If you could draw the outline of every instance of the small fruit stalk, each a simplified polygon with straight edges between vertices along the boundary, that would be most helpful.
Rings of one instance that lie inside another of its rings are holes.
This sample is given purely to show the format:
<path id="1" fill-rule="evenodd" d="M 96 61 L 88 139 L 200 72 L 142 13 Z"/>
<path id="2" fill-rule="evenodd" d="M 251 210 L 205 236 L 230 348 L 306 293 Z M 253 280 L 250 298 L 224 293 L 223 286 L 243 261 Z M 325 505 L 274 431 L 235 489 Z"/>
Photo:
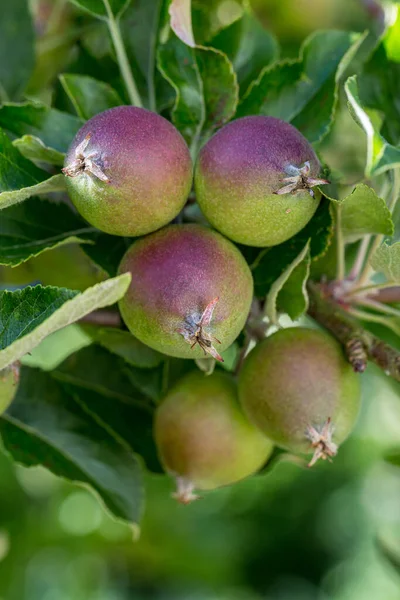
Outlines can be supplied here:
<path id="1" fill-rule="evenodd" d="M 272 443 L 248 421 L 238 402 L 236 384 L 229 374 L 215 372 L 208 377 L 196 370 L 183 378 L 168 394 L 156 411 L 155 424 L 155 437 L 161 460 L 166 470 L 176 479 L 177 489 L 175 496 L 181 503 L 188 503 L 198 497 L 193 491 L 197 490 L 209 490 L 234 483 L 254 473 L 266 462 L 272 450 Z"/>
<path id="2" fill-rule="evenodd" d="M 130 106 L 120 106 L 99 114 L 87 121 L 77 134 L 67 154 L 63 171 L 67 178 L 68 189 L 71 199 L 79 212 L 88 222 L 106 233 L 125 236 L 138 236 L 157 230 L 175 218 L 184 205 L 192 185 L 192 161 L 185 141 L 172 124 L 162 117 L 150 111 Z"/>
<path id="3" fill-rule="evenodd" d="M 253 280 L 248 266 L 238 249 L 230 242 L 218 233 L 200 225 L 189 224 L 185 225 L 172 225 L 134 243 L 121 262 L 119 273 L 130 272 L 132 276 L 131 286 L 119 305 L 124 320 L 131 332 L 144 343 L 159 351 L 172 356 L 195 359 L 210 356 L 222 361 L 221 354 L 236 338 L 244 326 L 250 309 L 253 291 Z"/>
<path id="4" fill-rule="evenodd" d="M 298 327 L 280 330 L 256 346 L 245 360 L 239 376 L 239 397 L 244 410 L 253 424 L 278 445 L 294 453 L 306 454 L 313 452 L 310 467 L 319 459 L 330 459 L 336 455 L 339 444 L 344 441 L 354 427 L 358 415 L 360 400 L 360 379 L 346 359 L 339 343 L 325 332 Z"/>
<path id="5" fill-rule="evenodd" d="M 195 171 L 195 184 L 197 199 L 205 216 L 217 229 L 236 242 L 254 246 L 272 246 L 284 242 L 303 228 L 312 217 L 319 204 L 320 194 L 316 186 L 329 183 L 319 177 L 321 166 L 312 147 L 300 132 L 290 124 L 274 117 L 252 116 L 235 120 L 224 127 L 208 141 L 199 154 Z"/>
<path id="6" fill-rule="evenodd" d="M 0 371 L 0 415 L 4 413 L 10 405 L 14 398 L 17 391 L 19 379 L 19 369 L 20 371 L 19 363 L 14 363 L 14 364 Z"/>

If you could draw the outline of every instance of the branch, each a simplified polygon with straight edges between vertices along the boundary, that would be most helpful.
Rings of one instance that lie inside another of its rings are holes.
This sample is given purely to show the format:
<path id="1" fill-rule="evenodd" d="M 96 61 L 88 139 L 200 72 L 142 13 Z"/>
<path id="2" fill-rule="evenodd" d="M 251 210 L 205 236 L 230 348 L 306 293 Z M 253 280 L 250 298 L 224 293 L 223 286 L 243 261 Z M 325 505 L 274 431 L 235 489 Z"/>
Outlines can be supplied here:
<path id="1" fill-rule="evenodd" d="M 79 320 L 79 323 L 84 323 L 107 327 L 120 328 L 122 324 L 122 321 L 119 313 L 105 310 L 99 310 L 91 313 Z"/>
<path id="2" fill-rule="evenodd" d="M 388 375 L 400 382 L 400 352 L 364 329 L 355 319 L 347 315 L 343 309 L 329 298 L 324 296 L 320 286 L 309 284 L 310 299 L 309 314 L 318 322 L 333 334 L 344 347 L 349 360 L 356 372 L 364 372 L 368 359 L 376 364 Z"/>
<path id="3" fill-rule="evenodd" d="M 382 303 L 400 303 L 400 286 L 395 286 L 391 287 L 384 288 L 379 290 L 373 298 Z"/>

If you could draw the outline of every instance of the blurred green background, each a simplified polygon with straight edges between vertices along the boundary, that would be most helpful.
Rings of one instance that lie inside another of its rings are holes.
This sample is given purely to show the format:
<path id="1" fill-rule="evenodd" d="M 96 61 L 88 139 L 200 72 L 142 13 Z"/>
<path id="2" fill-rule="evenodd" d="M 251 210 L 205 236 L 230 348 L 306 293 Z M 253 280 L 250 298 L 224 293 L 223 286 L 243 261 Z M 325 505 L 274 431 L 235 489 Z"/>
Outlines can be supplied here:
<path id="1" fill-rule="evenodd" d="M 147 476 L 147 508 L 140 533 L 112 520 L 88 491 L 71 486 L 40 468 L 28 469 L 16 467 L 0 453 L 0 600 L 400 600 L 400 470 L 383 462 L 383 455 L 400 440 L 399 385 L 385 380 L 372 366 L 363 378 L 364 402 L 356 433 L 341 449 L 333 464 L 320 464 L 313 470 L 304 469 L 286 459 L 278 460 L 269 471 L 226 489 L 207 494 L 201 501 L 182 507 L 169 497 L 174 485 L 165 477 Z M 359 31 L 379 26 L 380 12 L 374 1 L 364 0 L 254 0 L 253 7 L 265 26 L 277 36 L 283 48 L 283 56 L 295 56 L 303 39 L 318 28 L 339 28 Z M 30 88 L 35 96 L 35 82 L 60 70 L 73 70 L 75 64 L 95 60 L 90 52 L 107 52 L 104 36 L 101 50 L 89 30 L 83 46 L 73 36 L 83 18 L 59 2 L 34 0 L 30 3 L 35 15 L 40 60 Z M 45 254 L 16 269 L 2 269 L 0 282 L 9 286 L 36 281 L 82 289 L 103 277 L 79 248 L 71 245 Z M 365 149 L 362 134 L 349 118 L 345 103 L 341 102 L 336 125 L 320 151 L 333 167 L 346 172 L 350 183 L 362 173 Z M 78 326 L 72 326 L 46 342 L 29 357 L 28 363 L 42 366 L 64 358 L 53 354 L 56 346 L 66 353 L 87 343 Z M 226 0 L 225 11 L 236 10 L 234 0 Z M 61 267 L 70 264 L 73 253 L 73 273 Z M 46 34 L 50 24 L 53 28 L 51 38 Z"/>

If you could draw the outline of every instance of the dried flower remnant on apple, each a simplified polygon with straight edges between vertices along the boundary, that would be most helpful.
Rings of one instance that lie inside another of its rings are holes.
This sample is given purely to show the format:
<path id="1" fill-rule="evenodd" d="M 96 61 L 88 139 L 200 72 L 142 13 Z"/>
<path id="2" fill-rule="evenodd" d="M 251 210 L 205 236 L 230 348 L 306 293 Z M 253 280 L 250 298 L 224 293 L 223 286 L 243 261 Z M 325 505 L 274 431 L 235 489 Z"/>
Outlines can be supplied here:
<path id="1" fill-rule="evenodd" d="M 103 167 L 99 165 L 100 156 L 94 152 L 87 152 L 87 151 L 91 136 L 89 132 L 82 142 L 75 148 L 75 160 L 72 160 L 67 166 L 62 169 L 62 172 L 68 177 L 76 177 L 81 174 L 84 173 L 91 175 L 106 183 L 110 183 L 111 180 L 105 174 L 102 169 Z"/>
<path id="2" fill-rule="evenodd" d="M 178 331 L 191 346 L 192 349 L 198 344 L 203 351 L 205 356 L 209 354 L 219 362 L 224 362 L 223 359 L 214 347 L 212 342 L 214 341 L 219 344 L 222 342 L 206 331 L 205 328 L 210 326 L 214 310 L 219 298 L 217 297 L 210 302 L 199 319 L 191 315 L 185 319 L 185 325 L 181 328 Z"/>
<path id="3" fill-rule="evenodd" d="M 281 180 L 285 185 L 273 193 L 280 195 L 289 194 L 287 193 L 296 194 L 298 191 L 305 190 L 314 198 L 315 194 L 311 187 L 322 185 L 329 184 L 328 180 L 319 178 L 315 178 L 310 176 L 311 169 L 310 162 L 306 161 L 302 167 L 297 167 L 293 165 L 289 165 L 284 168 L 285 174 L 288 175 Z"/>

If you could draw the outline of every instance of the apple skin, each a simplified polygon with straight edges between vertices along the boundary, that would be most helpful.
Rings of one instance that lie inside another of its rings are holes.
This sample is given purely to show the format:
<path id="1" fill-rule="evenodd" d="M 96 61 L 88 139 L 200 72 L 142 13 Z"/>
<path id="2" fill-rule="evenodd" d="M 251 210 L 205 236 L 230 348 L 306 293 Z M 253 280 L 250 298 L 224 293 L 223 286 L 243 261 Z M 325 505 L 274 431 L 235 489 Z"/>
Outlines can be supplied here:
<path id="1" fill-rule="evenodd" d="M 326 332 L 300 327 L 294 327 L 281 330 L 262 341 L 246 357 L 239 376 L 239 398 L 244 410 L 251 422 L 255 425 L 277 445 L 294 453 L 307 454 L 314 451 L 306 434 L 310 426 L 319 430 L 330 420 L 333 433 L 333 441 L 337 445 L 343 442 L 353 429 L 358 415 L 360 403 L 360 379 L 347 360 L 340 344 Z"/>
<path id="2" fill-rule="evenodd" d="M 119 269 L 119 273 L 131 272 L 132 277 L 130 288 L 118 304 L 124 321 L 132 333 L 145 344 L 167 355 L 183 358 L 201 358 L 206 356 L 198 344 L 192 348 L 180 332 L 188 320 L 199 318 L 209 303 L 218 298 L 208 332 L 222 343 L 214 343 L 219 353 L 231 345 L 245 325 L 253 297 L 253 279 L 249 268 L 241 253 L 231 242 L 215 231 L 197 224 L 185 224 L 169 226 L 135 242 L 124 256 Z"/>
<path id="3" fill-rule="evenodd" d="M 230 375 L 217 370 L 208 376 L 196 371 L 187 375 L 172 388 L 156 411 L 154 433 L 161 460 L 167 472 L 178 479 L 178 499 L 185 502 L 185 494 L 189 493 L 188 501 L 193 498 L 190 494 L 195 490 L 208 490 L 231 484 L 252 474 L 261 468 L 272 452 L 272 443 L 248 421 L 238 401 L 236 383 Z"/>
<path id="4" fill-rule="evenodd" d="M 289 123 L 273 117 L 250 116 L 237 119 L 226 125 L 213 136 L 200 151 L 195 168 L 195 187 L 197 200 L 204 215 L 215 228 L 237 243 L 259 247 L 274 246 L 287 240 L 300 231 L 309 221 L 317 209 L 321 196 L 316 187 L 312 192 L 303 188 L 294 194 L 276 194 L 285 184 L 282 180 L 289 176 L 290 165 L 299 169 L 309 162 L 311 178 L 319 177 L 321 166 L 312 147 L 303 135 Z"/>
<path id="5" fill-rule="evenodd" d="M 149 233 L 164 226 L 174 219 L 184 206 L 192 186 L 193 166 L 188 148 L 182 136 L 171 123 L 159 115 L 148 110 L 130 106 L 121 106 L 104 111 L 87 121 L 79 131 L 68 150 L 63 170 L 67 177 L 68 192 L 79 213 L 91 224 L 102 231 L 110 234 L 135 237 Z M 87 144 L 83 152 L 84 157 L 96 165 L 108 181 L 103 180 L 86 169 L 73 174 L 73 166 L 80 148 L 86 139 Z"/>

